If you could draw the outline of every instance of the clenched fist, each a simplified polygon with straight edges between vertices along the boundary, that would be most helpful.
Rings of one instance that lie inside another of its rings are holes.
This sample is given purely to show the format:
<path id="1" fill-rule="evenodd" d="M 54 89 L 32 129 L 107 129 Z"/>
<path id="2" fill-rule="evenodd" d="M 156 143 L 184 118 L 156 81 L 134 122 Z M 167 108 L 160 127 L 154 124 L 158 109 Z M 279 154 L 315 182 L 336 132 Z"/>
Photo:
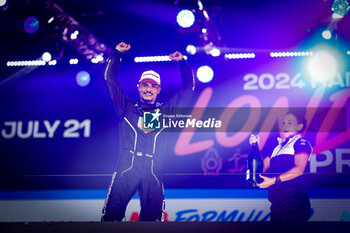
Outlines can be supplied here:
<path id="1" fill-rule="evenodd" d="M 116 47 L 116 48 L 119 52 L 124 53 L 130 50 L 131 47 L 130 44 L 126 44 L 125 42 L 120 42 Z"/>
<path id="2" fill-rule="evenodd" d="M 169 57 L 172 61 L 176 61 L 177 62 L 183 59 L 183 55 L 179 52 L 177 51 L 169 55 Z"/>

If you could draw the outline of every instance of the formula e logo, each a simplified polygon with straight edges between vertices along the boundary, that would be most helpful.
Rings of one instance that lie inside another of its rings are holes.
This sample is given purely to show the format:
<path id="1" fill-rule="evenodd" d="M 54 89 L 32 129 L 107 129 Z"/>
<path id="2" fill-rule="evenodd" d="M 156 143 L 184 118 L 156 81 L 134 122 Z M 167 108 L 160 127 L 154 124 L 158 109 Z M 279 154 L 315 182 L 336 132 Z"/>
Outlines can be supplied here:
<path id="1" fill-rule="evenodd" d="M 157 109 L 155 111 L 151 112 L 144 112 L 143 117 L 144 117 L 143 122 L 143 128 L 146 129 L 156 129 L 161 128 L 161 117 L 162 113 L 158 112 L 161 110 Z"/>

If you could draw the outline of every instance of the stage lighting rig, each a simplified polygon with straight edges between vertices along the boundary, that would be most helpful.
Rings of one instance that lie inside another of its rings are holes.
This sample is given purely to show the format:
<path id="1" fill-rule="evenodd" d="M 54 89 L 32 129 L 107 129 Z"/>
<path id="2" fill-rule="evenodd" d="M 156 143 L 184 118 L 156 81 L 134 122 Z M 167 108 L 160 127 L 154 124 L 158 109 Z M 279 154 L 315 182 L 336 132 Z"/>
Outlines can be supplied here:
<path id="1" fill-rule="evenodd" d="M 347 0 L 334 0 L 333 4 L 332 5 L 331 9 L 333 13 L 332 18 L 335 19 L 339 19 L 344 17 L 348 12 L 350 8 L 349 4 Z"/>
<path id="2" fill-rule="evenodd" d="M 191 11 L 187 10 L 183 10 L 179 12 L 186 12 L 189 14 L 187 15 L 183 14 L 187 17 L 181 17 L 185 19 L 190 19 L 193 21 L 184 21 L 186 22 L 191 22 L 185 25 L 190 29 L 186 30 L 181 31 L 185 33 L 191 32 L 195 32 L 199 40 L 199 44 L 194 46 L 188 46 L 186 49 L 187 53 L 191 55 L 204 52 L 206 54 L 214 57 L 218 57 L 222 55 L 220 48 L 225 47 L 222 41 L 221 36 L 216 27 L 207 10 L 201 0 L 197 0 L 195 5 L 191 6 Z M 218 15 L 216 11 L 221 7 L 211 7 L 213 15 Z M 192 13 L 195 15 L 193 17 L 189 17 Z M 178 23 L 180 18 L 178 17 Z M 193 22 L 196 25 L 192 25 Z"/>
<path id="3" fill-rule="evenodd" d="M 102 63 L 106 60 L 102 57 L 109 57 L 114 50 L 103 43 L 94 35 L 77 21 L 63 10 L 59 5 L 55 3 L 47 4 L 47 10 L 50 17 L 48 21 L 49 24 L 53 24 L 54 29 L 61 31 L 62 41 L 68 44 L 87 59 L 95 63 Z"/>
<path id="4" fill-rule="evenodd" d="M 200 34 L 199 37 L 205 52 L 205 53 L 214 57 L 217 57 L 221 55 L 221 52 L 219 48 L 224 47 L 224 45 L 221 36 L 211 18 L 210 18 L 209 14 L 201 1 L 202 0 L 198 0 L 198 6 L 199 14 L 201 21 L 201 27 L 202 29 Z"/>

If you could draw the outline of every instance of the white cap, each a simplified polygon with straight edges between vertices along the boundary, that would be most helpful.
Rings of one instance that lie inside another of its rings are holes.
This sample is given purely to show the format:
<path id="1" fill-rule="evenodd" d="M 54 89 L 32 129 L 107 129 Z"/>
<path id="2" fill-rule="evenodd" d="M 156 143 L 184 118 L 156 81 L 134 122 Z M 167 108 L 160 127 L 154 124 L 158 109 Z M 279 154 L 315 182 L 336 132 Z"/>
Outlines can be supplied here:
<path id="1" fill-rule="evenodd" d="M 160 84 L 160 75 L 156 72 L 152 70 L 148 70 L 148 71 L 143 72 L 139 81 L 140 83 L 142 80 L 149 79 L 155 81 L 159 86 Z"/>

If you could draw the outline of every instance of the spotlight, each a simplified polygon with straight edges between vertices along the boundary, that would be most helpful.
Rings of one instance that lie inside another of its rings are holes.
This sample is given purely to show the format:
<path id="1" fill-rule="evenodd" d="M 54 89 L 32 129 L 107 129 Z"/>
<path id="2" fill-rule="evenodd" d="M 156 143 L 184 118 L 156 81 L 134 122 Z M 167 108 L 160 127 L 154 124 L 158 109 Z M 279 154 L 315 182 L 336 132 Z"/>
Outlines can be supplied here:
<path id="1" fill-rule="evenodd" d="M 26 60 L 24 61 L 9 61 L 5 64 L 9 67 L 14 66 L 45 66 L 46 64 L 46 62 L 41 60 Z"/>
<path id="2" fill-rule="evenodd" d="M 325 30 L 322 32 L 322 36 L 323 38 L 328 40 L 331 39 L 332 35 L 331 31 L 329 30 Z"/>
<path id="3" fill-rule="evenodd" d="M 98 62 L 100 62 L 104 60 L 104 59 L 102 55 L 98 55 L 96 58 Z"/>
<path id="4" fill-rule="evenodd" d="M 203 9 L 202 14 L 203 12 L 203 14 L 207 21 L 208 20 L 209 22 L 210 19 L 207 11 Z"/>
<path id="5" fill-rule="evenodd" d="M 91 58 L 91 62 L 97 64 L 95 63 L 99 63 L 103 61 L 104 59 L 102 55 L 98 55 L 95 57 Z"/>
<path id="6" fill-rule="evenodd" d="M 297 57 L 312 56 L 313 54 L 313 52 L 309 51 L 297 51 L 293 52 L 270 52 L 270 57 Z"/>
<path id="7" fill-rule="evenodd" d="M 78 72 L 76 76 L 76 81 L 79 86 L 84 87 L 88 85 L 90 81 L 90 74 L 86 71 L 83 70 L 83 71 Z"/>
<path id="8" fill-rule="evenodd" d="M 196 54 L 197 50 L 195 46 L 193 45 L 188 45 L 186 48 L 186 52 L 191 55 L 192 55 Z"/>
<path id="9" fill-rule="evenodd" d="M 98 64 L 98 59 L 94 57 L 91 59 L 91 62 L 96 64 L 97 62 Z"/>
<path id="10" fill-rule="evenodd" d="M 198 1 L 198 4 L 199 10 L 203 10 L 204 8 L 204 7 L 201 1 Z"/>
<path id="11" fill-rule="evenodd" d="M 8 9 L 9 5 L 7 0 L 0 0 L 0 7 L 1 11 L 4 11 Z"/>
<path id="12" fill-rule="evenodd" d="M 57 64 L 57 60 L 52 60 L 47 63 L 52 66 Z"/>
<path id="13" fill-rule="evenodd" d="M 3 7 L 7 2 L 7 0 L 0 0 L 0 7 Z"/>
<path id="14" fill-rule="evenodd" d="M 328 80 L 333 78 L 336 74 L 338 70 L 338 65 L 339 61 L 337 61 L 336 57 L 329 51 L 324 49 L 316 52 L 314 54 L 310 59 L 307 64 L 307 69 L 311 77 L 314 82 L 324 82 Z"/>
<path id="15" fill-rule="evenodd" d="M 70 35 L 70 39 L 73 40 L 77 39 L 78 35 L 79 35 L 79 31 L 77 30 L 76 30 Z"/>
<path id="16" fill-rule="evenodd" d="M 232 53 L 230 54 L 225 54 L 225 58 L 230 59 L 252 59 L 256 57 L 255 53 Z M 273 57 L 275 54 L 270 55 Z"/>
<path id="17" fill-rule="evenodd" d="M 51 61 L 52 57 L 52 55 L 48 52 L 44 52 L 42 55 L 42 60 L 46 62 L 47 62 Z"/>
<path id="18" fill-rule="evenodd" d="M 171 61 L 171 60 L 168 55 L 163 55 L 161 56 L 150 56 L 136 57 L 135 56 L 134 61 L 138 63 L 145 62 L 164 62 Z M 186 60 L 185 56 L 184 57 Z"/>
<path id="19" fill-rule="evenodd" d="M 344 17 L 348 12 L 350 8 L 349 4 L 347 0 L 334 0 L 334 1 L 331 8 L 332 12 L 333 12 L 332 17 L 334 19 L 339 19 Z"/>
<path id="20" fill-rule="evenodd" d="M 198 80 L 203 83 L 208 83 L 213 80 L 214 73 L 211 67 L 209 66 L 204 65 L 204 66 L 199 67 L 196 73 L 197 77 Z"/>
<path id="21" fill-rule="evenodd" d="M 29 16 L 31 17 L 26 18 L 24 22 L 24 29 L 27 33 L 32 34 L 36 33 L 38 31 L 39 27 L 39 20 L 35 17 L 33 16 Z"/>
<path id="22" fill-rule="evenodd" d="M 181 10 L 177 15 L 176 19 L 179 26 L 184 27 L 182 28 L 187 28 L 191 27 L 194 23 L 195 21 L 195 17 L 192 11 L 188 10 Z"/>
<path id="23" fill-rule="evenodd" d="M 220 56 L 221 52 L 218 48 L 214 48 L 209 51 L 209 52 L 213 57 L 217 57 Z"/>
<path id="24" fill-rule="evenodd" d="M 55 18 L 53 17 L 52 17 L 48 20 L 48 24 L 52 23 L 53 22 Z"/>
<path id="25" fill-rule="evenodd" d="M 69 60 L 69 64 L 74 65 L 74 64 L 78 64 L 79 60 L 77 58 L 73 58 Z"/>

